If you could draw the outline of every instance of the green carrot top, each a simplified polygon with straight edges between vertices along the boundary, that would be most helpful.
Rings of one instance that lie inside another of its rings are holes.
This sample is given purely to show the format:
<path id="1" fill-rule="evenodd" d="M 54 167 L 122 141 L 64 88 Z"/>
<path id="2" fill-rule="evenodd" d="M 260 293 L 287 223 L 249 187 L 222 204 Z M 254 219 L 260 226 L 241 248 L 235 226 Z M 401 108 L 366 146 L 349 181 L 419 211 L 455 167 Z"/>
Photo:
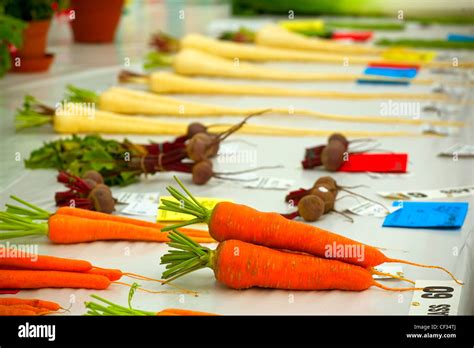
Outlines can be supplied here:
<path id="1" fill-rule="evenodd" d="M 161 200 L 161 204 L 159 209 L 169 211 L 180 213 L 183 213 L 195 216 L 195 218 L 184 222 L 167 226 L 161 229 L 162 232 L 170 231 L 185 226 L 198 223 L 209 223 L 211 217 L 212 211 L 204 206 L 196 199 L 175 175 L 174 178 L 178 184 L 183 190 L 185 194 L 182 193 L 172 186 L 168 186 L 166 189 L 178 202 L 171 201 L 165 199 Z"/>

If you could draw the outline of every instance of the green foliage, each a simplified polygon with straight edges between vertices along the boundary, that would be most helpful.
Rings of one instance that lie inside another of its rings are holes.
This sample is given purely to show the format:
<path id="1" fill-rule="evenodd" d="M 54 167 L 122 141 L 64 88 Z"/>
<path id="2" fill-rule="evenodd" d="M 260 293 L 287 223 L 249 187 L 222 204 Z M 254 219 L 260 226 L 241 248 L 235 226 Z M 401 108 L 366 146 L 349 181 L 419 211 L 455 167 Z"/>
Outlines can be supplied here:
<path id="1" fill-rule="evenodd" d="M 52 4 L 57 1 L 51 0 L 2 0 L 5 14 L 20 19 L 27 21 L 36 20 L 43 20 L 51 18 L 54 12 Z"/>
<path id="2" fill-rule="evenodd" d="M 2 14 L 3 11 L 0 4 L 0 78 L 11 68 L 11 58 L 9 50 L 9 44 L 11 44 L 18 48 L 22 47 L 23 41 L 23 37 L 22 33 L 25 27 L 26 27 L 26 23 L 18 19 Z"/>
<path id="3" fill-rule="evenodd" d="M 48 168 L 52 168 L 60 170 L 65 170 L 74 175 L 82 176 L 87 170 L 96 170 L 102 174 L 107 185 L 119 185 L 124 186 L 136 182 L 141 172 L 140 170 L 130 170 L 128 162 L 123 160 L 126 153 L 134 155 L 134 150 L 125 143 L 121 143 L 117 141 L 104 139 L 98 135 L 89 135 L 82 138 L 75 135 L 74 136 L 46 143 L 40 148 L 32 152 L 29 158 L 25 160 L 25 166 L 31 169 Z"/>
<path id="4" fill-rule="evenodd" d="M 382 38 L 375 42 L 376 45 L 385 46 L 400 46 L 421 48 L 440 49 L 465 49 L 474 50 L 474 42 L 451 41 L 440 39 L 418 39 L 414 38 L 406 39 L 392 39 Z"/>

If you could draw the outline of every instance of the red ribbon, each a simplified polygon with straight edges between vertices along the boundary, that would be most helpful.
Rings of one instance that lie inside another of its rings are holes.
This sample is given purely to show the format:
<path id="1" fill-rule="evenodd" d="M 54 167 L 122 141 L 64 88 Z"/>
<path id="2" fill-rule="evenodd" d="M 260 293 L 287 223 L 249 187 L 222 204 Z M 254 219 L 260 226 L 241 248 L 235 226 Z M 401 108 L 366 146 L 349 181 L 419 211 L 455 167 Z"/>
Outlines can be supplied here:
<path id="1" fill-rule="evenodd" d="M 390 173 L 405 173 L 407 170 L 408 154 L 399 153 L 395 154 L 389 153 L 377 153 L 375 154 L 365 153 L 349 154 L 348 160 L 343 163 L 339 170 L 345 172 L 367 172 Z"/>

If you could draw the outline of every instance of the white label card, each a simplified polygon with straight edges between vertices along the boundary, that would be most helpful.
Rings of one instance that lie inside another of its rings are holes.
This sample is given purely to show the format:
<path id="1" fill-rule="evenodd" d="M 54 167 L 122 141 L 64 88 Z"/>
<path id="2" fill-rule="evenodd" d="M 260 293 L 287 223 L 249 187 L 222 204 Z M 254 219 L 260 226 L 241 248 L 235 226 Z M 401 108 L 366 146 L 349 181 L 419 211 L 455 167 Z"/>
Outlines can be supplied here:
<path id="1" fill-rule="evenodd" d="M 123 214 L 131 215 L 146 216 L 156 217 L 156 216 L 158 212 L 158 203 L 140 202 L 133 202 L 129 204 L 120 212 Z"/>
<path id="2" fill-rule="evenodd" d="M 380 217 L 384 217 L 388 215 L 388 212 L 381 206 L 372 202 L 368 201 L 358 204 L 346 209 L 347 212 L 357 215 L 364 216 Z"/>
<path id="3" fill-rule="evenodd" d="M 409 315 L 447 316 L 452 315 L 457 315 L 462 286 L 451 280 L 449 281 L 427 280 L 417 280 L 414 286 L 418 288 L 423 288 L 423 290 L 415 290 L 412 301 L 410 305 Z"/>
<path id="4" fill-rule="evenodd" d="M 291 188 L 293 184 L 293 180 L 284 179 L 271 177 L 259 177 L 257 180 L 245 183 L 244 186 L 246 188 L 260 189 L 277 190 L 287 190 Z"/>
<path id="5" fill-rule="evenodd" d="M 417 200 L 426 199 L 453 198 L 470 196 L 474 195 L 474 186 L 465 186 L 463 187 L 446 188 L 431 190 L 408 191 L 392 192 L 377 192 L 380 196 L 391 199 L 400 200 L 409 200 L 413 199 Z"/>
<path id="6" fill-rule="evenodd" d="M 157 192 L 142 193 L 128 192 L 121 192 L 116 197 L 119 203 L 128 204 L 132 203 L 141 202 L 158 203 L 159 201 L 159 193 Z"/>
<path id="7" fill-rule="evenodd" d="M 453 157 L 455 156 L 460 157 L 474 157 L 474 145 L 462 144 L 456 144 L 439 153 L 440 156 Z"/>

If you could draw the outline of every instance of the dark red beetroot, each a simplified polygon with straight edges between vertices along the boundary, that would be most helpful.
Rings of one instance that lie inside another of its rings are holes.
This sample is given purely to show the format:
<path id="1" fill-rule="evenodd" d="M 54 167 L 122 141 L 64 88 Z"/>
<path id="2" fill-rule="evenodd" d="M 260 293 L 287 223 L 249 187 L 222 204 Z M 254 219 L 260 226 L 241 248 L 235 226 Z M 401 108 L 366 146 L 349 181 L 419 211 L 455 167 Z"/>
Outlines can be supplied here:
<path id="1" fill-rule="evenodd" d="M 195 162 L 199 162 L 209 158 L 215 155 L 216 150 L 215 145 L 216 143 L 218 145 L 215 137 L 205 133 L 197 133 L 192 137 L 186 145 L 186 152 L 189 158 Z"/>
<path id="2" fill-rule="evenodd" d="M 342 165 L 344 161 L 344 155 L 347 150 L 343 143 L 337 141 L 333 141 L 330 145 L 326 146 L 323 150 L 321 154 L 321 160 L 325 168 L 329 171 L 337 171 Z"/>
<path id="3" fill-rule="evenodd" d="M 310 195 L 313 195 L 319 197 L 324 203 L 324 213 L 328 213 L 330 211 L 334 209 L 335 201 L 335 194 L 331 191 L 329 187 L 323 184 L 321 184 L 314 188 L 310 191 Z"/>
<path id="4" fill-rule="evenodd" d="M 319 197 L 314 195 L 307 195 L 300 200 L 298 204 L 298 214 L 306 221 L 313 222 L 318 220 L 324 213 L 325 208 L 325 204 L 323 200 Z"/>
<path id="5" fill-rule="evenodd" d="M 84 180 L 86 179 L 94 181 L 97 184 L 104 184 L 104 180 L 102 175 L 98 172 L 93 170 L 88 170 L 90 171 L 86 171 L 82 176 L 83 181 Z"/>
<path id="6" fill-rule="evenodd" d="M 214 175 L 213 170 L 212 162 L 208 160 L 204 160 L 193 165 L 192 172 L 192 180 L 194 184 L 198 185 L 202 185 L 207 183 L 213 176 Z"/>
<path id="7" fill-rule="evenodd" d="M 71 8 L 74 12 L 74 19 L 71 20 L 71 25 L 73 32 L 75 42 L 94 43 L 108 43 L 114 41 L 115 32 L 120 19 L 124 0 L 71 0 Z"/>
<path id="8" fill-rule="evenodd" d="M 102 184 L 98 184 L 94 189 L 93 188 L 87 197 L 91 200 L 95 210 L 101 212 L 111 214 L 115 209 L 115 200 L 112 196 L 110 188 L 107 186 Z"/>

